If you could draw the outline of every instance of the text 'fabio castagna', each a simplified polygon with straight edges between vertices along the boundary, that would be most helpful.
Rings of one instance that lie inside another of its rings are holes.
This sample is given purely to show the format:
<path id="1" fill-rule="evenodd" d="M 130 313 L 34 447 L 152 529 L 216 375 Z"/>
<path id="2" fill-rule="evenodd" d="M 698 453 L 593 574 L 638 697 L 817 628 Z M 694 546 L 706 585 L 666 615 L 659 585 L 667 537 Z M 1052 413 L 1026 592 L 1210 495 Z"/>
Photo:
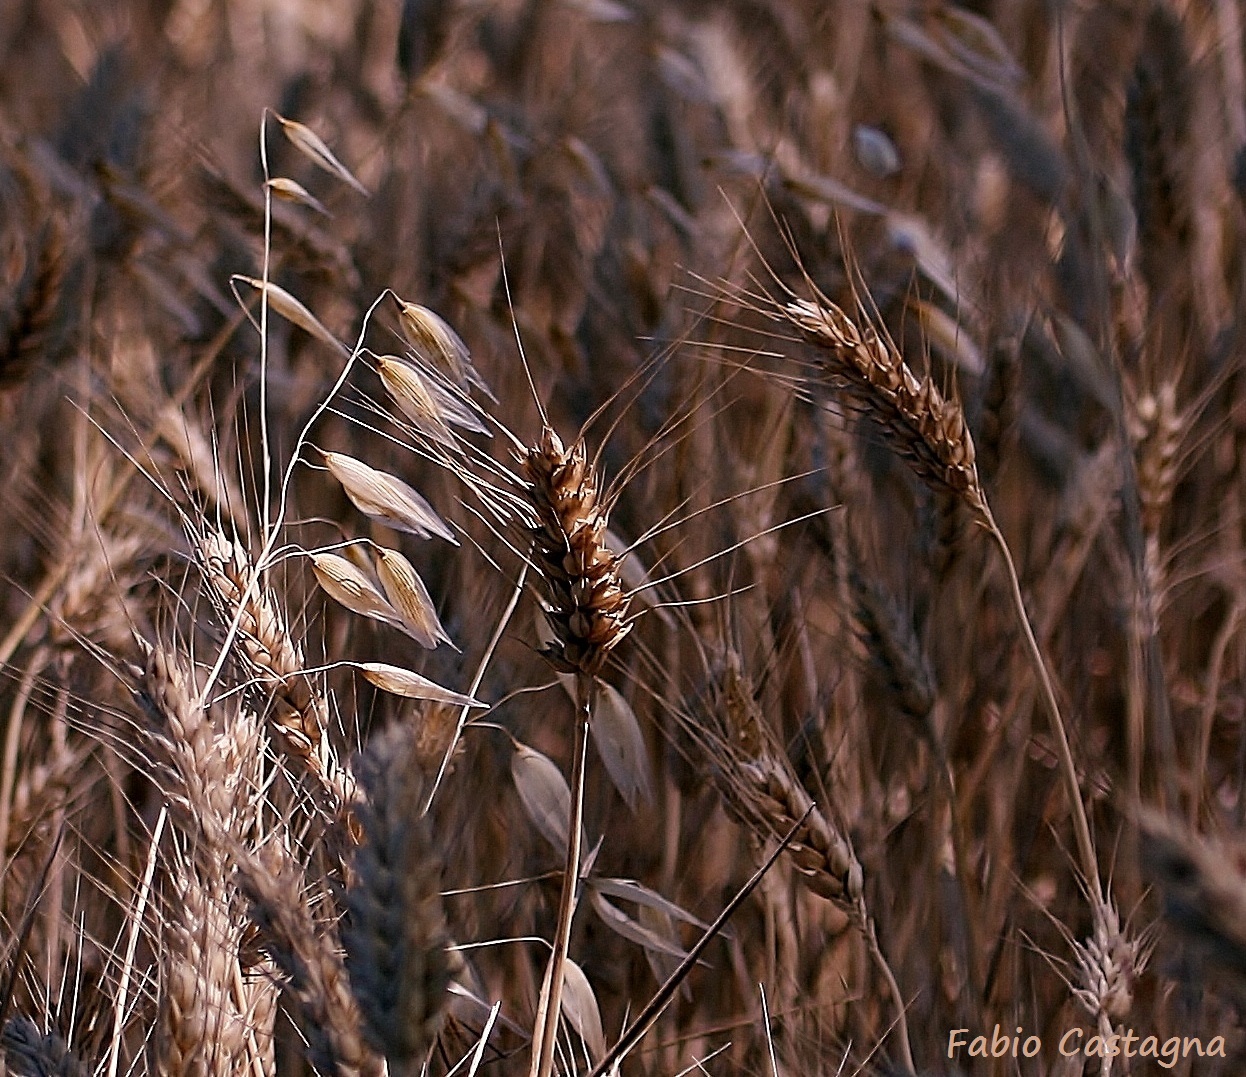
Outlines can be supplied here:
<path id="1" fill-rule="evenodd" d="M 1226 1057 L 1224 1036 L 1216 1036 L 1205 1042 L 1201 1038 L 1173 1036 L 1162 1039 L 1156 1035 L 1141 1036 L 1131 1029 L 1109 1034 L 1090 1034 L 1078 1026 L 1064 1031 L 1057 1044 L 1057 1051 L 1062 1057 L 1109 1058 L 1151 1058 L 1162 1068 L 1173 1069 L 1180 1059 L 1190 1057 Z M 1028 1034 L 1019 1026 L 1011 1034 L 996 1024 L 991 1034 L 971 1035 L 967 1027 L 949 1031 L 947 1057 L 953 1059 L 963 1055 L 973 1058 L 1034 1058 L 1043 1052 L 1043 1041 L 1038 1035 Z"/>

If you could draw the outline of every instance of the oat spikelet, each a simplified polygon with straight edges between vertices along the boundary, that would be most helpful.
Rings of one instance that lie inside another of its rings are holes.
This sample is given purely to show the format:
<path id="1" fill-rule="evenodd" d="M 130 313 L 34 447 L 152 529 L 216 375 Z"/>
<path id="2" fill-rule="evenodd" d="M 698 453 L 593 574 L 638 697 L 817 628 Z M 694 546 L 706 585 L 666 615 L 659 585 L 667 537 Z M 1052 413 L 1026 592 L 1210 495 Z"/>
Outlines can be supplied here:
<path id="1" fill-rule="evenodd" d="M 489 388 L 472 363 L 467 346 L 451 326 L 435 312 L 426 307 L 397 299 L 400 329 L 408 343 L 419 357 L 429 363 L 451 382 L 465 392 L 474 385 L 492 398 Z"/>
<path id="2" fill-rule="evenodd" d="M 452 642 L 437 617 L 436 608 L 423 582 L 408 559 L 398 551 L 380 547 L 375 567 L 385 595 L 402 620 L 404 629 L 423 647 L 433 649 L 443 642 Z"/>
<path id="3" fill-rule="evenodd" d="M 626 617 L 630 601 L 620 581 L 618 559 L 607 546 L 608 509 L 600 502 L 597 474 L 588 460 L 583 440 L 568 449 L 552 429 L 545 427 L 540 442 L 520 457 L 520 464 L 539 523 L 531 531 L 535 556 L 549 591 L 547 615 L 556 637 L 543 651 L 561 672 L 597 675 L 613 650 L 631 629 Z"/>
<path id="4" fill-rule="evenodd" d="M 426 538 L 436 535 L 457 545 L 453 532 L 421 495 L 401 479 L 372 468 L 364 462 L 342 453 L 326 452 L 324 456 L 329 470 L 341 484 L 353 504 L 367 515 L 379 519 L 389 526 Z"/>
<path id="5" fill-rule="evenodd" d="M 346 895 L 347 918 L 342 931 L 352 990 L 362 1013 L 364 1034 L 373 1047 L 385 1055 L 391 1075 L 416 1074 L 440 1026 L 450 975 L 443 911 L 438 886 L 441 872 L 432 848 L 428 820 L 421 815 L 424 794 L 422 773 L 415 759 L 410 731 L 397 726 L 373 740 L 358 771 L 364 798 L 355 808 L 365 839 L 354 855 L 352 880 Z"/>

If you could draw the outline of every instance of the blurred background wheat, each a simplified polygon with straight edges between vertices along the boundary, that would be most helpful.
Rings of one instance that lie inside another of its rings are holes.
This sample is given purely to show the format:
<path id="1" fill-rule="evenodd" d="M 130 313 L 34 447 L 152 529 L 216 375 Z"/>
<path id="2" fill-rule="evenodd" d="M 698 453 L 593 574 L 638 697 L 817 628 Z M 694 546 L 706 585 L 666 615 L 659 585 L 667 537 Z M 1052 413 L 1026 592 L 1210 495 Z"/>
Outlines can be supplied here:
<path id="1" fill-rule="evenodd" d="M 588 1073 L 619 1064 L 624 1074 L 1096 1074 L 1153 1072 L 1154 1060 L 1061 1058 L 1054 1046 L 1065 1029 L 1224 1039 L 1224 1056 L 1180 1061 L 1182 1075 L 1241 1073 L 1246 972 L 1246 383 L 1241 372 L 1246 131 L 1243 12 L 1236 0 L 161 0 L 8 0 L 0 10 L 0 1069 L 12 1074 Z M 950 1029 L 1041 1036 L 1039 1058 L 948 1058 Z"/>

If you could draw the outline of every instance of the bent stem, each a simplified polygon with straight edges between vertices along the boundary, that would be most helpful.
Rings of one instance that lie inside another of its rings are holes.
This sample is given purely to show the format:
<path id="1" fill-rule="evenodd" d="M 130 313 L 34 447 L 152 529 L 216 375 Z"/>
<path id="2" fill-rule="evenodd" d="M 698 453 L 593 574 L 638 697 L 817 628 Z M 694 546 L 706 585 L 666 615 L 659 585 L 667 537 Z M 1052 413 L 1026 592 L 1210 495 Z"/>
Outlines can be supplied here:
<path id="1" fill-rule="evenodd" d="M 916 1077 L 917 1072 L 911 1046 L 907 1017 L 907 1007 L 897 981 L 879 942 L 874 922 L 867 912 L 864 900 L 859 898 L 854 912 L 860 923 L 860 929 L 874 964 L 885 981 L 896 1011 L 894 1028 L 899 1045 L 905 1072 L 911 1077 Z"/>
<path id="2" fill-rule="evenodd" d="M 589 727 L 597 686 L 594 676 L 582 673 L 577 675 L 577 709 L 575 722 L 571 782 L 571 809 L 568 824 L 567 849 L 554 943 L 543 987 L 543 1005 L 538 1008 L 538 1026 L 530 1072 L 531 1077 L 551 1077 L 563 991 L 564 974 L 579 883 L 586 758 Z"/>
<path id="3" fill-rule="evenodd" d="M 1070 745 L 1051 679 L 1032 628 L 1025 606 L 1014 562 L 1006 541 L 988 508 L 984 512 L 984 523 L 1001 554 L 1006 568 L 1013 600 L 1031 661 L 1038 679 L 1052 734 L 1056 742 L 1058 760 L 1068 799 L 1079 857 L 1095 916 L 1099 916 L 1104 900 L 1094 848 Z"/>

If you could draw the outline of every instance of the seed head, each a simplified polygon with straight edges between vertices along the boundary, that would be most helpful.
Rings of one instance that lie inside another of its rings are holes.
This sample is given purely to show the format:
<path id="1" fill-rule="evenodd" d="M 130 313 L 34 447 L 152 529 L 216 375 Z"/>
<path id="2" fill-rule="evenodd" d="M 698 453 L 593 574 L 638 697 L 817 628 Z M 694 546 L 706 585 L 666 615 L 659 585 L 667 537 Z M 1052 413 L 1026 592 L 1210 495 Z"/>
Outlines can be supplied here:
<path id="1" fill-rule="evenodd" d="M 619 578 L 619 562 L 606 543 L 608 512 L 599 499 L 598 481 L 582 440 L 568 450 L 556 433 L 546 426 L 538 443 L 520 456 L 520 466 L 538 521 L 531 531 L 535 556 L 547 585 L 550 609 L 547 613 L 557 639 L 543 651 L 561 672 L 598 673 L 613 649 L 631 629 L 626 619 L 630 599 Z"/>

